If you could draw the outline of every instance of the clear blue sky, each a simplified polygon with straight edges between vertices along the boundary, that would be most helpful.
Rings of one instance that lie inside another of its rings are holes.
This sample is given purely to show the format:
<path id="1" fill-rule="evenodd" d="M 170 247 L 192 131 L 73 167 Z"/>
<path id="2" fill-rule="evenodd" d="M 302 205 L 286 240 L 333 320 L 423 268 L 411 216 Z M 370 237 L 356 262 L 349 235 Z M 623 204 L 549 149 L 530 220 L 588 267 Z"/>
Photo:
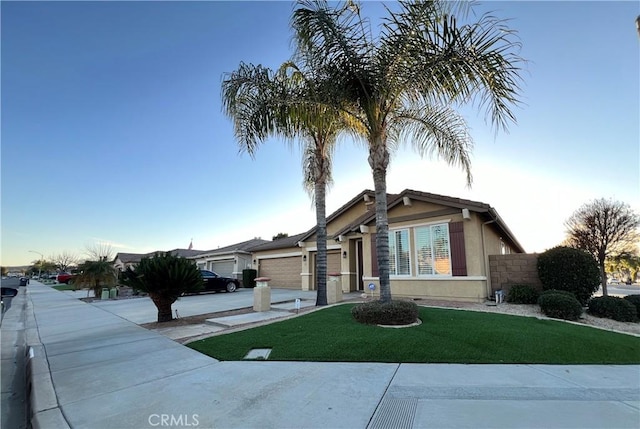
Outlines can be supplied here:
<path id="1" fill-rule="evenodd" d="M 192 238 L 195 249 L 208 250 L 260 236 L 267 239 L 280 232 L 294 234 L 308 230 L 316 221 L 311 201 L 302 188 L 300 153 L 273 139 L 259 150 L 255 159 L 239 154 L 230 122 L 221 112 L 220 86 L 224 73 L 233 71 L 241 61 L 276 67 L 291 56 L 289 20 L 293 4 L 287 2 L 9 2 L 0 3 L 2 28 L 1 265 L 22 265 L 39 258 L 31 249 L 47 256 L 65 251 L 82 256 L 87 246 L 109 242 L 114 251 L 138 253 L 187 247 Z M 640 13 L 639 2 L 483 2 L 480 8 L 510 19 L 523 44 L 521 55 L 529 61 L 523 87 L 523 106 L 516 110 L 518 124 L 496 137 L 481 115 L 465 109 L 476 145 L 473 156 L 474 187 L 466 190 L 463 173 L 436 161 L 422 160 L 406 147 L 394 156 L 388 177 L 388 192 L 398 192 L 406 188 L 481 201 L 495 206 L 527 251 L 542 251 L 559 243 L 564 237 L 563 221 L 582 204 L 599 197 L 620 199 L 640 211 L 639 101 L 640 41 L 633 22 Z M 327 197 L 329 214 L 364 189 L 373 187 L 365 149 L 346 143 L 338 149 L 334 166 L 335 183 Z M 361 13 L 374 19 L 383 11 L 379 2 L 365 2 Z"/>

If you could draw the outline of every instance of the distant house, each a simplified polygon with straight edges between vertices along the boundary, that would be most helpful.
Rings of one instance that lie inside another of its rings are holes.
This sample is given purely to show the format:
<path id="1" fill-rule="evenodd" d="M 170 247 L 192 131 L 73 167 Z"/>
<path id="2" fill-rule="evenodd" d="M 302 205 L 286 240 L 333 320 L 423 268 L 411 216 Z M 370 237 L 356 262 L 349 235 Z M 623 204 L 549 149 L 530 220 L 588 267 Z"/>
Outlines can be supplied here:
<path id="1" fill-rule="evenodd" d="M 151 257 L 157 253 L 163 253 L 167 251 L 156 251 L 144 254 L 124 253 L 120 252 L 116 254 L 113 263 L 115 268 L 123 271 L 130 267 L 135 267 L 143 257 Z M 167 252 L 183 257 L 190 258 L 202 252 L 201 250 L 185 249 L 174 249 Z"/>
<path id="2" fill-rule="evenodd" d="M 388 212 L 390 259 L 390 279 L 392 295 L 402 297 L 415 297 L 480 302 L 492 294 L 489 276 L 488 255 L 525 252 L 522 247 L 493 207 L 483 203 L 406 189 L 398 194 L 388 194 Z M 328 245 L 328 273 L 339 272 L 343 291 L 363 291 L 369 293 L 371 285 L 375 294 L 379 293 L 379 285 L 376 250 L 375 195 L 373 191 L 365 190 L 327 217 Z M 315 265 L 317 251 L 316 230 L 312 228 L 305 233 L 252 247 L 253 265 L 259 276 L 271 277 L 271 286 L 307 290 L 314 290 L 317 283 Z"/>
<path id="3" fill-rule="evenodd" d="M 145 256 L 145 254 L 124 253 L 120 252 L 116 254 L 113 264 L 115 268 L 121 271 L 125 271 L 129 267 L 134 267 L 140 262 L 141 258 Z"/>
<path id="4" fill-rule="evenodd" d="M 212 250 L 204 251 L 199 251 L 197 254 L 187 257 L 194 260 L 200 269 L 211 270 L 222 276 L 242 279 L 242 271 L 253 266 L 251 249 L 262 244 L 269 243 L 269 241 L 256 238 L 253 239 Z"/>
<path id="5" fill-rule="evenodd" d="M 307 261 L 308 253 L 303 254 L 303 250 L 299 246 L 300 240 L 309 233 L 299 234 L 264 243 L 256 246 L 252 248 L 253 267 L 258 270 L 259 277 L 267 277 L 271 279 L 270 283 L 273 287 L 293 289 L 300 289 L 311 290 L 305 277 L 312 275 L 309 271 Z"/>

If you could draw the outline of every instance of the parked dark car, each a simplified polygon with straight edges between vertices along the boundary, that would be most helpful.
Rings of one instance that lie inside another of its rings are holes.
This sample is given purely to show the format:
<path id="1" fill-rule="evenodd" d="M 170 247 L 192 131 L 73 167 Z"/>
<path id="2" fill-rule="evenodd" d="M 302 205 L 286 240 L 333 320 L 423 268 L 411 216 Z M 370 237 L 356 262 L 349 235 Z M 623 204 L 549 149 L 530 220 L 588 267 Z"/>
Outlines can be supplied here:
<path id="1" fill-rule="evenodd" d="M 200 270 L 204 282 L 203 287 L 203 291 L 218 291 L 235 292 L 239 286 L 239 282 L 237 279 L 226 277 L 221 276 L 216 273 L 212 271 L 206 270 Z"/>

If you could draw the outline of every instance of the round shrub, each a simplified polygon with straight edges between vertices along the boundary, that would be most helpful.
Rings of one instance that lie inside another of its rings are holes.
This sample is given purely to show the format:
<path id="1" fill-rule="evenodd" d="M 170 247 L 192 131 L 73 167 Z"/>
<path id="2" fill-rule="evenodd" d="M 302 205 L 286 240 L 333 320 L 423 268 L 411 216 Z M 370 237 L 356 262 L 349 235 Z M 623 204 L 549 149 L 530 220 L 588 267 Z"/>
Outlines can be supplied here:
<path id="1" fill-rule="evenodd" d="M 570 297 L 575 299 L 576 297 L 574 293 L 562 290 L 553 289 L 549 289 L 544 291 L 539 294 L 538 303 L 539 305 L 540 303 L 540 299 L 544 296 L 551 294 L 559 294 Z"/>
<path id="2" fill-rule="evenodd" d="M 607 318 L 624 322 L 633 322 L 637 321 L 637 309 L 632 303 L 622 298 L 610 296 L 594 297 L 589 302 L 588 313 L 598 317 Z"/>
<path id="3" fill-rule="evenodd" d="M 628 295 L 623 298 L 635 306 L 637 311 L 637 317 L 640 318 L 640 295 L 635 294 L 637 295 Z"/>
<path id="4" fill-rule="evenodd" d="M 564 294 L 556 293 L 547 293 L 549 294 L 541 295 L 538 301 L 542 312 L 549 317 L 574 321 L 578 319 L 582 313 L 582 306 L 576 298 Z"/>
<path id="5" fill-rule="evenodd" d="M 418 318 L 418 307 L 413 301 L 402 301 L 398 300 L 385 303 L 381 301 L 377 301 L 367 302 L 354 306 L 351 311 L 352 315 L 356 321 L 366 324 L 395 325 L 407 325 L 416 322 Z"/>
<path id="6" fill-rule="evenodd" d="M 510 287 L 507 297 L 507 301 L 510 303 L 519 304 L 536 304 L 540 293 L 530 285 L 522 284 L 517 284 Z"/>
<path id="7" fill-rule="evenodd" d="M 537 265 L 539 277 L 543 285 L 544 290 L 551 289 L 562 290 L 574 293 L 575 297 L 582 305 L 586 305 L 587 301 L 600 286 L 600 272 L 596 261 L 590 254 L 582 250 L 559 246 L 548 250 L 539 255 Z"/>

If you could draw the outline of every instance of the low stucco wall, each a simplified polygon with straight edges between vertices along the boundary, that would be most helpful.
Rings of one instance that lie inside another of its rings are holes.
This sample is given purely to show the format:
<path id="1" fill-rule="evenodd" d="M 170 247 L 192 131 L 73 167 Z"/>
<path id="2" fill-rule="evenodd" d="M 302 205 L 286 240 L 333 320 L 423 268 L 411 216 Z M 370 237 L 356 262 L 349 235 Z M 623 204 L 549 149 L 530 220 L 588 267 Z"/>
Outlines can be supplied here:
<path id="1" fill-rule="evenodd" d="M 486 281 L 481 279 L 464 279 L 450 278 L 452 279 L 440 280 L 414 279 L 394 279 L 390 280 L 392 297 L 415 298 L 422 298 L 440 300 L 481 303 L 486 301 Z M 379 297 L 380 293 L 379 286 L 379 281 L 376 279 L 365 279 L 365 294 L 372 295 L 367 285 L 372 282 L 375 286 L 373 293 L 373 297 Z"/>
<path id="2" fill-rule="evenodd" d="M 537 265 L 538 254 L 518 254 L 496 255 L 490 255 L 489 260 L 491 285 L 492 291 L 501 290 L 508 292 L 511 286 L 515 284 L 527 284 L 541 291 L 542 289 L 542 284 L 538 276 Z"/>

